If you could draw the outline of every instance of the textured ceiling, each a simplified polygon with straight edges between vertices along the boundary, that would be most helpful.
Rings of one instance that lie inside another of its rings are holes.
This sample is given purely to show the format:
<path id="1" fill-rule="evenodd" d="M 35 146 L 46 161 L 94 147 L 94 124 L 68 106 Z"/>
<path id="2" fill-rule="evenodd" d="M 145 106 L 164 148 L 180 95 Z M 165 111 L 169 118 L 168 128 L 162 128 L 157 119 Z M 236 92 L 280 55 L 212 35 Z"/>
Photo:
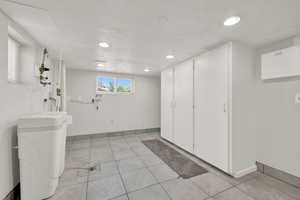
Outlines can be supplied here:
<path id="1" fill-rule="evenodd" d="M 300 0 L 228 0 L 224 1 L 218 0 L 87 0 L 83 1 L 77 0 L 21 0 L 9 1 L 1 0 L 1 9 L 30 33 L 42 44 L 54 51 L 61 52 L 68 67 L 92 70 L 96 69 L 96 60 L 105 61 L 104 71 L 140 74 L 146 74 L 143 68 L 149 68 L 153 70 L 150 74 L 156 74 L 170 64 L 181 61 L 187 58 L 200 53 L 209 47 L 225 41 L 234 40 L 241 41 L 255 47 L 277 40 L 300 34 Z M 239 15 L 242 19 L 240 24 L 232 27 L 224 27 L 223 22 L 225 18 L 233 15 Z M 97 45 L 101 40 L 109 43 L 112 47 L 104 49 Z M 164 59 L 167 54 L 173 54 L 177 57 L 171 61 Z"/>

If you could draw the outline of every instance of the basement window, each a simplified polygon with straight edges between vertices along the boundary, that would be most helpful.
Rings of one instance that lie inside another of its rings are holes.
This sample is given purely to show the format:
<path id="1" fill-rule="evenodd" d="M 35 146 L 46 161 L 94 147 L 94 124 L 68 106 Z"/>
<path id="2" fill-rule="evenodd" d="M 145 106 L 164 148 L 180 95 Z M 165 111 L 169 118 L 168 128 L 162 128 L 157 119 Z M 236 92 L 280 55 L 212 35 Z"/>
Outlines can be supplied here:
<path id="1" fill-rule="evenodd" d="M 8 36 L 8 81 L 14 83 L 16 83 L 18 80 L 18 73 L 19 69 L 18 69 L 20 57 L 20 43 L 14 39 L 12 37 Z"/>
<path id="2" fill-rule="evenodd" d="M 134 91 L 134 80 L 132 79 L 121 78 L 113 77 L 101 76 L 96 78 L 96 93 L 99 94 L 132 94 Z"/>

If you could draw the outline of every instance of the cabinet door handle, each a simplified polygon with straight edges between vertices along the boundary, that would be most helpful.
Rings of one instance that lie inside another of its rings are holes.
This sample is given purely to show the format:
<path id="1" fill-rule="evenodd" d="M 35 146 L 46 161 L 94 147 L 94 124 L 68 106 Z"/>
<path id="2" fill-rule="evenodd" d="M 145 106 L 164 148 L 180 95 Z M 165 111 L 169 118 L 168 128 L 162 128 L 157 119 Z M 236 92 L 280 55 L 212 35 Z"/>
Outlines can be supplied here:
<path id="1" fill-rule="evenodd" d="M 223 105 L 223 110 L 226 114 L 227 110 L 227 104 L 225 102 Z"/>

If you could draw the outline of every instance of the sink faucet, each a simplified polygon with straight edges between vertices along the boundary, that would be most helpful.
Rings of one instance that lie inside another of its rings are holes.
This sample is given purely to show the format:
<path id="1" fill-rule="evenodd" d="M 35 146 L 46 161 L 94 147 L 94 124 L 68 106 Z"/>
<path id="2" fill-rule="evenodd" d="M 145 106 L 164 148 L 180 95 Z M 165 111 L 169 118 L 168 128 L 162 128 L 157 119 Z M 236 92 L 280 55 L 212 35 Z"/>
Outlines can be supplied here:
<path id="1" fill-rule="evenodd" d="M 55 106 L 55 111 L 58 112 L 59 110 L 59 106 L 57 102 L 57 99 L 53 97 L 49 97 L 50 102 Z"/>

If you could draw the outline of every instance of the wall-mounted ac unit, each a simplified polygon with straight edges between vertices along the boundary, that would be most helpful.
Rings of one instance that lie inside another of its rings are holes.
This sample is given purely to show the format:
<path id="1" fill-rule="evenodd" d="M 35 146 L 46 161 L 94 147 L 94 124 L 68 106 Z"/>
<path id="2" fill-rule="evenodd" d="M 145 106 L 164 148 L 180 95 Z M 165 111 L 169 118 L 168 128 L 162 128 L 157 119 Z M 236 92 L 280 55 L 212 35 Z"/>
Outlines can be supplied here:
<path id="1" fill-rule="evenodd" d="M 283 49 L 276 51 L 264 54 L 261 57 L 261 77 L 263 80 L 268 79 L 280 78 L 296 76 L 300 76 L 300 45 L 296 45 L 289 48 Z"/>

